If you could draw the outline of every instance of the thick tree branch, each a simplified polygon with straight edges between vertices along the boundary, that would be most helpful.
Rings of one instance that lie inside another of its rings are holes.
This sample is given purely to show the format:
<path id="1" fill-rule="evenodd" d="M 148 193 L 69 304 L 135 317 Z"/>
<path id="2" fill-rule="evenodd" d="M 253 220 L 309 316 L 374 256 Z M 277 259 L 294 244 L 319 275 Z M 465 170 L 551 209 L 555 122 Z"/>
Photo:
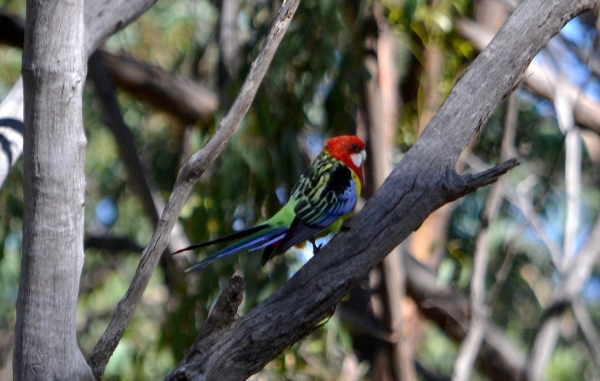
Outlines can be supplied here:
<path id="1" fill-rule="evenodd" d="M 566 1 L 556 0 L 526 0 L 519 7 L 483 53 L 477 58 L 454 88 L 438 113 L 425 129 L 416 143 L 358 215 L 349 223 L 350 230 L 339 234 L 322 250 L 322 254 L 311 259 L 294 277 L 262 303 L 237 321 L 230 333 L 207 336 L 198 346 L 205 348 L 200 362 L 205 365 L 197 379 L 218 380 L 242 380 L 260 369 L 279 353 L 307 334 L 324 318 L 330 315 L 338 302 L 353 287 L 394 247 L 411 233 L 433 211 L 445 203 L 492 181 L 500 174 L 517 164 L 513 162 L 482 176 L 459 176 L 453 171 L 457 158 L 475 134 L 484 124 L 500 101 L 510 93 L 537 52 L 574 16 L 594 6 L 596 2 L 591 0 Z"/>
<path id="2" fill-rule="evenodd" d="M 279 353 L 313 330 L 320 321 L 333 313 L 337 303 L 347 291 L 365 277 L 369 268 L 377 264 L 393 247 L 392 242 L 397 242 L 398 236 L 387 236 L 391 227 L 398 228 L 399 222 L 390 224 L 390 220 L 401 221 L 403 213 L 398 214 L 384 207 L 367 208 L 371 201 L 364 208 L 374 214 L 364 220 L 354 219 L 349 233 L 340 233 L 324 250 L 324 254 L 315 258 L 325 258 L 324 264 L 320 259 L 312 260 L 278 291 L 239 321 L 234 331 L 212 335 L 195 344 L 194 348 L 203 348 L 189 356 L 177 368 L 181 370 L 188 369 L 189 361 L 203 365 L 196 377 L 202 376 L 205 380 L 244 379 L 258 370 Z M 400 185 L 399 195 L 403 194 L 409 198 L 400 196 L 400 200 L 391 200 L 396 195 L 379 191 L 374 197 L 378 195 L 387 199 L 383 205 L 397 205 L 410 211 L 405 214 L 413 216 L 418 213 L 419 217 L 408 219 L 414 231 L 417 218 L 424 219 L 427 214 L 419 212 L 418 208 L 449 202 L 493 181 L 517 164 L 516 160 L 511 160 L 497 167 L 475 175 L 460 176 L 456 174 L 444 176 L 429 184 L 421 182 Z M 418 202 L 418 194 L 429 194 L 433 191 L 431 187 L 436 188 L 437 196 L 430 197 L 426 202 Z M 343 241 L 338 238 L 347 234 L 358 238 L 354 241 L 349 237 Z M 381 225 L 375 225 L 370 221 L 383 221 Z M 404 229 L 404 234 L 408 235 L 412 230 Z M 269 340 L 262 340 L 263 335 L 268 336 Z M 382 188 L 390 184 L 389 178 Z M 280 324 L 274 325 L 274 320 Z"/>
<path id="3" fill-rule="evenodd" d="M 79 281 L 84 258 L 83 252 L 84 202 L 85 180 L 84 172 L 85 142 L 82 115 L 82 94 L 86 71 L 84 51 L 84 33 L 83 0 L 67 2 L 40 2 L 28 0 L 26 6 L 26 30 L 22 64 L 24 95 L 24 157 L 23 174 L 24 206 L 22 258 L 16 309 L 14 360 L 14 377 L 15 381 L 58 380 L 94 380 L 79 348 L 76 335 L 76 315 Z"/>
<path id="4" fill-rule="evenodd" d="M 159 221 L 158 225 L 150 242 L 143 253 L 135 275 L 130 287 L 118 305 L 107 329 L 94 349 L 89 361 L 96 378 L 100 379 L 107 363 L 130 321 L 162 253 L 167 246 L 169 234 L 186 199 L 198 178 L 202 175 L 212 160 L 214 160 L 223 149 L 240 121 L 249 108 L 261 82 L 299 4 L 299 0 L 287 0 L 282 6 L 259 54 L 254 62 L 238 96 L 225 118 L 221 121 L 217 130 L 213 136 L 201 150 L 195 154 L 182 168 L 177 178 L 173 191 Z"/>

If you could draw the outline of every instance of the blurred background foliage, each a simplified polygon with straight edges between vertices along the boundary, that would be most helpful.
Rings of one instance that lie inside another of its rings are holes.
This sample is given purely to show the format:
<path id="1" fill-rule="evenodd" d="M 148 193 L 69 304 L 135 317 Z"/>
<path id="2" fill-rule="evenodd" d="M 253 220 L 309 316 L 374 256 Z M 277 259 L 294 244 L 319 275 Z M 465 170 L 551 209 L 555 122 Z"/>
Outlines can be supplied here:
<path id="1" fill-rule="evenodd" d="M 289 191 L 328 136 L 357 133 L 368 140 L 370 131 L 364 127 L 367 85 L 373 74 L 365 64 L 365 57 L 376 56 L 375 39 L 383 19 L 394 35 L 399 117 L 393 132 L 393 161 L 398 162 L 478 52 L 474 45 L 455 30 L 455 20 L 476 18 L 483 1 L 455 0 L 331 0 L 303 0 L 247 116 L 221 156 L 202 177 L 182 210 L 180 221 L 190 242 L 203 241 L 254 225 L 274 213 L 286 199 Z M 237 44 L 234 59 L 225 63 L 221 51 L 219 20 L 224 0 L 176 0 L 158 3 L 132 25 L 108 39 L 102 48 L 111 53 L 129 56 L 205 87 L 215 94 L 220 104 L 211 117 L 191 122 L 163 110 L 129 92 L 117 91 L 124 120 L 131 130 L 144 171 L 157 196 L 167 199 L 181 164 L 207 141 L 237 94 L 279 6 L 279 1 L 252 0 L 239 2 L 235 18 Z M 226 280 L 236 272 L 248 282 L 240 315 L 247 312 L 286 281 L 311 255 L 305 252 L 292 251 L 261 268 L 259 256 L 245 253 L 215 263 L 200 273 L 186 275 L 170 266 L 167 256 L 156 271 L 133 320 L 106 369 L 105 380 L 155 380 L 163 377 L 184 357 Z M 127 184 L 127 174 L 112 133 L 104 127 L 94 86 L 89 82 L 84 95 L 84 120 L 88 143 L 87 158 L 86 226 L 89 237 L 125 239 L 130 250 L 110 250 L 87 245 L 78 315 L 80 344 L 85 355 L 89 355 L 133 276 L 141 249 L 148 242 L 154 227 L 138 197 Z M 561 277 L 541 240 L 515 202 L 506 201 L 489 227 L 490 239 L 487 287 L 494 290 L 489 301 L 492 319 L 523 352 L 527 350 L 547 306 L 549 294 Z M 518 89 L 518 120 L 513 149 L 523 164 L 506 175 L 506 192 L 515 193 L 531 178 L 527 192 L 543 230 L 559 247 L 563 242 L 566 207 L 564 135 L 557 124 L 553 104 L 524 89 Z M 375 358 L 376 348 L 389 344 L 377 336 L 365 339 L 365 328 L 339 311 L 321 327 L 274 360 L 253 380 L 376 380 L 380 363 Z M 475 243 L 489 191 L 485 188 L 453 203 L 442 241 L 437 247 L 443 254 L 424 261 L 436 271 L 439 284 L 452 284 L 467 295 L 472 272 Z M 19 161 L 0 193 L 0 335 L 8 342 L 16 320 L 14 308 L 18 284 L 23 206 L 22 169 Z M 546 371 L 547 380 L 593 380 L 599 376 L 592 347 L 568 312 L 561 325 L 561 338 Z M 458 347 L 439 327 L 420 318 L 418 343 L 414 348 L 419 380 L 450 379 Z M 585 141 L 581 165 L 581 209 L 577 243 L 583 243 L 600 208 L 599 176 L 595 136 Z M 507 104 L 500 106 L 461 161 L 464 170 L 478 170 L 499 163 Z M 0 49 L 0 97 L 4 97 L 19 76 L 21 50 L 3 45 Z M 581 299 L 596 327 L 600 322 L 600 279 L 597 265 Z M 573 44 L 590 47 L 583 38 L 594 33 L 593 21 L 582 19 L 576 23 Z M 1 0 L 0 11 L 24 17 L 24 1 Z M 598 99 L 597 77 L 590 71 L 580 84 L 591 98 Z M 471 375 L 473 380 L 488 379 L 484 371 Z M 375 332 L 386 332 L 385 324 L 378 320 Z M 208 248 L 197 254 L 199 258 L 212 252 Z M 368 280 L 361 287 L 370 293 Z M 431 65 L 434 54 L 439 62 Z"/>

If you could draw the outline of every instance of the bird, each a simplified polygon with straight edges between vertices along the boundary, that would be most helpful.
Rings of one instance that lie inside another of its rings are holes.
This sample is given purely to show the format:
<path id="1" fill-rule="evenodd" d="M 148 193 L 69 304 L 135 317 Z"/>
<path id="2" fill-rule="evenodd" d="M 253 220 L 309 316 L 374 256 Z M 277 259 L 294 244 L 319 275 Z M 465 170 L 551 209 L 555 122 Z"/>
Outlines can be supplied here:
<path id="1" fill-rule="evenodd" d="M 209 241 L 195 244 L 177 251 L 172 255 L 233 240 L 237 241 L 211 255 L 187 269 L 186 272 L 197 271 L 217 260 L 246 249 L 251 252 L 264 249 L 261 262 L 263 266 L 270 259 L 285 252 L 293 246 L 299 245 L 307 240 L 311 242 L 315 251 L 320 249 L 314 242 L 315 238 L 340 231 L 345 220 L 353 214 L 363 186 L 363 173 L 362 166 L 366 158 L 365 146 L 361 139 L 352 135 L 332 137 L 326 141 L 322 150 L 293 188 L 289 200 L 279 211 L 266 221 L 251 228 Z"/>

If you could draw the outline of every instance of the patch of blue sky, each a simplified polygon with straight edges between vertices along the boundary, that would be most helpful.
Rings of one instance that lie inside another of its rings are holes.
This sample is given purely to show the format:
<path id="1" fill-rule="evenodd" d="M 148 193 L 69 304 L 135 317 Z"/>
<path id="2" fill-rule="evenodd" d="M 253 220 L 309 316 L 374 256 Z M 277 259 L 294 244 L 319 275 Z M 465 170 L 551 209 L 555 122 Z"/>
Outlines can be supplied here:
<path id="1" fill-rule="evenodd" d="M 576 84 L 583 87 L 586 94 L 596 100 L 600 100 L 600 81 L 592 75 L 586 63 L 581 61 L 574 52 L 568 50 L 568 54 L 563 57 L 563 72 L 567 73 L 571 81 Z M 560 34 L 567 40 L 579 48 L 586 54 L 590 52 L 593 46 L 594 40 L 598 34 L 597 29 L 590 26 L 582 22 L 580 18 L 575 18 L 565 25 Z"/>
<path id="2" fill-rule="evenodd" d="M 540 101 L 536 103 L 536 110 L 539 112 L 540 116 L 547 118 L 556 118 L 556 111 L 554 105 L 551 101 L 545 99 L 541 99 Z M 559 131 L 558 126 L 557 127 L 557 131 Z"/>
<path id="3" fill-rule="evenodd" d="M 569 81 L 579 86 L 584 86 L 591 76 L 590 70 L 585 62 L 582 62 L 574 52 L 559 39 L 552 39 L 549 43 L 548 47 L 542 50 L 534 59 L 537 63 L 542 64 L 558 74 L 559 76 L 563 75 L 567 77 Z"/>
<path id="4" fill-rule="evenodd" d="M 116 204 L 111 198 L 107 197 L 99 201 L 95 209 L 95 213 L 96 221 L 106 228 L 111 227 L 115 222 L 117 218 L 118 210 Z"/>
<path id="5" fill-rule="evenodd" d="M 577 46 L 582 49 L 589 49 L 597 33 L 595 29 L 590 27 L 581 21 L 582 20 L 578 17 L 572 20 L 565 25 L 561 31 L 561 35 L 571 42 Z"/>
<path id="6" fill-rule="evenodd" d="M 560 64 L 562 72 L 566 74 L 571 82 L 580 86 L 584 86 L 589 80 L 591 76 L 591 72 L 587 64 L 581 61 L 577 55 L 572 51 L 563 46 L 561 50 L 562 55 L 560 60 Z"/>
<path id="7" fill-rule="evenodd" d="M 586 96 L 587 95 L 594 100 L 599 101 L 600 101 L 600 81 L 597 77 L 592 77 L 585 85 L 584 89 L 585 89 Z"/>
<path id="8" fill-rule="evenodd" d="M 585 300 L 589 303 L 600 303 L 600 277 L 596 275 L 592 275 L 584 287 L 583 292 L 583 296 Z"/>

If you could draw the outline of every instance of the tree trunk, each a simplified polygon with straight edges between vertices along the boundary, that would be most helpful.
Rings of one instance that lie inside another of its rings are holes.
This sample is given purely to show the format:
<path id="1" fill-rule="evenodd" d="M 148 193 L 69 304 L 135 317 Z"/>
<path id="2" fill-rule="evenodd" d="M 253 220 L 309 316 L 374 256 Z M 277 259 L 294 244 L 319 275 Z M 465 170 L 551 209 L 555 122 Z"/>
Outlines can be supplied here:
<path id="1" fill-rule="evenodd" d="M 85 139 L 82 122 L 82 90 L 86 72 L 84 44 L 83 1 L 62 2 L 54 1 L 41 2 L 29 0 L 27 4 L 25 41 L 22 68 L 24 83 L 25 113 L 24 120 L 24 188 L 25 210 L 23 228 L 23 253 L 20 284 L 18 296 L 14 362 L 14 380 L 94 380 L 78 346 L 76 336 L 76 312 L 80 274 L 83 262 L 84 171 Z"/>

